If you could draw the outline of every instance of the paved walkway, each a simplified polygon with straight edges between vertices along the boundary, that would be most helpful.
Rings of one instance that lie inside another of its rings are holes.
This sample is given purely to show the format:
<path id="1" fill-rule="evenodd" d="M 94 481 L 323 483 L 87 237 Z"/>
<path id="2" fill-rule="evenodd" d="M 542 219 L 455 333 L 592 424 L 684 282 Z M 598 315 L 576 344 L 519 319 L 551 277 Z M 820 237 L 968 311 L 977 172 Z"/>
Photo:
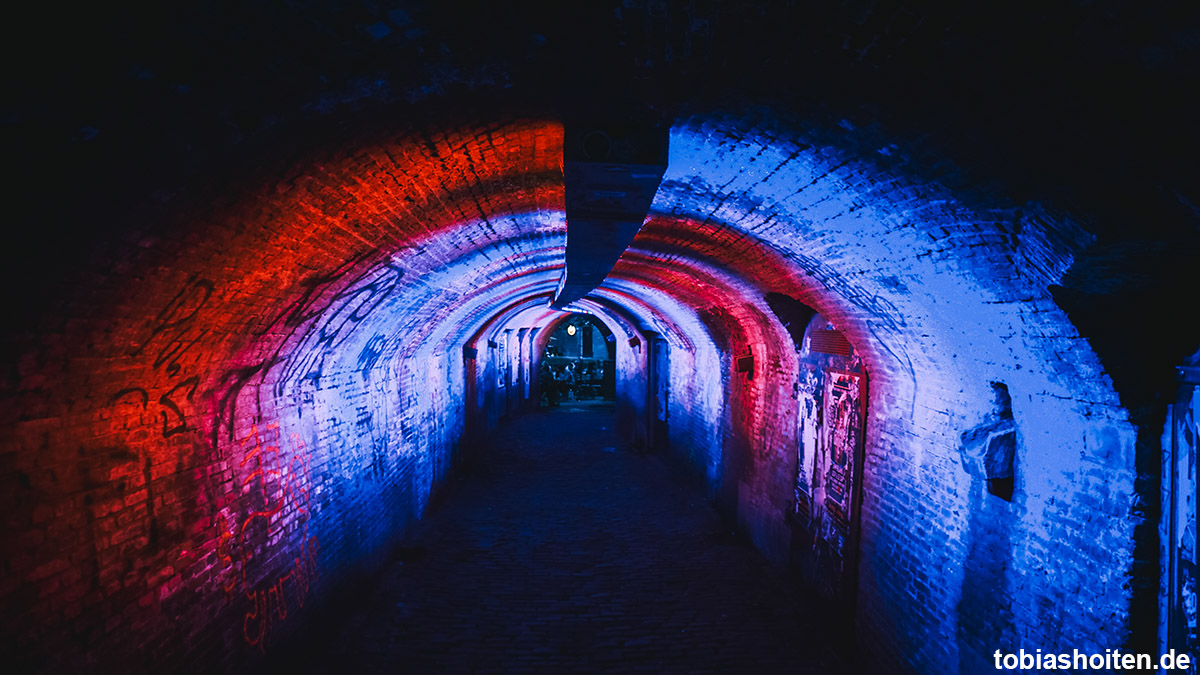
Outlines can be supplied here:
<path id="1" fill-rule="evenodd" d="M 781 579 L 755 550 L 731 535 L 696 484 L 673 476 L 660 458 L 629 453 L 618 446 L 611 406 L 567 405 L 553 411 L 524 417 L 498 430 L 482 462 L 453 482 L 442 499 L 427 514 L 411 544 L 382 574 L 378 585 L 326 645 L 316 645 L 306 664 L 313 669 L 345 673 L 497 672 L 840 673 L 820 632 L 821 616 L 806 615 L 789 596 Z"/>

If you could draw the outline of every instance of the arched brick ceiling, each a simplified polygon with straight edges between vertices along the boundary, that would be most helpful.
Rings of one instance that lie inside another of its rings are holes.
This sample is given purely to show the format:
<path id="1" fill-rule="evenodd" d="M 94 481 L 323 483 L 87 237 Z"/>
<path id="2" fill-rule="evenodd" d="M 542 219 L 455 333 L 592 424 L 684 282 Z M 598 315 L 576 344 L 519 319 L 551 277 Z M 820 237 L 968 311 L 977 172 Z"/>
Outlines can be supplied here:
<path id="1" fill-rule="evenodd" d="M 1097 269 L 1122 279 L 1109 290 L 1123 300 L 1169 312 L 1165 294 L 1195 248 L 1196 186 L 1196 104 L 1184 84 L 1197 64 L 1195 7 L 1134 8 L 1121 3 L 935 8 L 900 2 L 757 8 L 738 3 L 661 3 L 603 8 L 583 19 L 551 2 L 501 9 L 488 3 L 260 3 L 235 3 L 216 13 L 198 6 L 151 10 L 84 6 L 50 17 L 31 5 L 15 14 L 6 46 L 15 69 L 5 112 L 5 152 L 27 170 L 12 184 L 25 227 L 15 228 L 4 286 L 13 289 L 32 276 L 39 282 L 12 294 L 11 304 L 25 315 L 40 313 L 44 288 L 67 280 L 97 257 L 114 231 L 148 242 L 176 235 L 162 216 L 226 199 L 322 149 L 339 154 L 375 129 L 394 134 L 396 120 L 423 120 L 434 132 L 534 114 L 556 116 L 564 103 L 602 78 L 631 76 L 644 84 L 626 90 L 672 115 L 706 114 L 712 103 L 749 100 L 771 105 L 755 113 L 784 119 L 786 126 L 849 124 L 878 131 L 884 145 L 855 149 L 917 178 L 957 186 L 993 185 L 1019 207 L 1029 200 L 1082 215 L 1098 238 L 1096 247 L 1063 282 L 1058 298 L 1082 326 L 1103 326 L 1105 301 L 1088 280 Z M 1121 362 L 1119 343 L 1140 338 L 1136 331 L 1118 331 L 1106 358 L 1135 386 L 1146 368 Z M 28 59 L 51 46 L 72 59 Z M 1147 267 L 1166 270 L 1145 282 Z M 65 184 L 74 197 L 59 198 Z"/>
<path id="2" fill-rule="evenodd" d="M 1149 314 L 1172 306 L 1197 254 L 1194 104 L 1181 94 L 1198 47 L 1173 9 L 1153 9 L 1147 19 L 1116 3 L 973 14 L 894 3 L 788 10 L 788 22 L 737 3 L 629 8 L 592 28 L 567 28 L 550 4 L 511 14 L 473 6 L 465 16 L 432 4 L 398 12 L 368 3 L 234 4 L 225 12 L 86 8 L 56 24 L 36 15 L 16 22 L 47 45 L 76 39 L 78 72 L 44 63 L 20 74 L 6 114 L 5 148 L 26 174 L 14 184 L 20 219 L 4 269 L 18 328 L 4 337 L 12 351 L 1 418 L 29 485 L 49 485 L 49 465 L 76 465 L 79 451 L 128 446 L 147 466 L 190 465 L 199 454 L 227 452 L 267 419 L 326 449 L 332 471 L 358 457 L 343 431 L 319 429 L 313 409 L 423 433 L 399 452 L 418 497 L 446 470 L 417 450 L 454 443 L 460 422 L 442 418 L 461 396 L 453 349 L 489 329 L 546 324 L 557 316 L 517 307 L 553 292 L 565 242 L 558 101 L 608 65 L 645 83 L 640 95 L 674 117 L 670 165 L 646 228 L 594 298 L 579 303 L 615 330 L 652 329 L 683 350 L 697 373 L 718 372 L 719 358 L 755 349 L 776 369 L 794 347 L 765 300 L 769 292 L 798 297 L 847 334 L 871 373 L 872 396 L 864 532 L 865 590 L 889 601 L 874 632 L 895 641 L 884 650 L 936 665 L 946 656 L 920 650 L 957 631 L 952 615 L 931 616 L 906 599 L 911 578 L 944 580 L 921 591 L 928 607 L 954 606 L 964 571 L 940 563 L 963 558 L 967 494 L 955 480 L 963 401 L 988 401 L 992 382 L 1007 383 L 1030 461 L 1014 547 L 1029 569 L 1017 572 L 1031 617 L 1043 600 L 1073 596 L 1099 616 L 1124 615 L 1135 487 L 1131 466 L 1138 435 L 1118 391 L 1143 404 L 1155 389 L 1137 378 L 1195 348 L 1195 336 L 1177 328 L 1151 338 L 1160 348 L 1140 353 L 1141 327 L 1099 331 L 1114 298 Z M 197 569 L 212 545 L 163 517 L 156 545 L 178 568 Z M 926 524 L 942 558 L 909 552 L 902 514 L 921 496 L 948 507 Z M 221 514 L 219 479 L 171 476 L 158 489 L 191 490 L 187 518 Z M 1035 569 L 1069 550 L 1089 550 L 1102 569 L 1086 588 Z M 1078 615 L 1029 638 L 1044 644 L 1091 629 L 1095 645 L 1124 645 L 1126 622 L 1095 628 Z M 710 439 L 719 435 L 717 386 L 699 383 L 690 424 Z M 612 36 L 629 45 L 573 71 L 571 43 Z M 756 382 L 737 384 L 747 429 L 771 406 Z M 84 515 L 61 523 L 63 546 L 86 548 Z M 379 519 L 346 549 L 380 543 L 399 523 Z M 1057 503 L 1064 486 L 1107 495 L 1096 503 Z M 77 472 L 61 477 L 65 494 L 79 493 L 98 478 Z M 390 485 L 362 487 L 360 500 L 400 500 Z M 394 402 L 416 411 L 415 422 L 389 420 Z M 1062 458 L 1123 469 L 1107 478 Z M 784 421 L 763 423 L 762 444 L 779 439 Z M 9 495 L 8 511 L 32 517 L 33 505 Z M 1095 518 L 1090 544 L 1068 525 Z M 29 556 L 14 563 L 23 575 L 45 562 Z M 1142 105 L 1110 100 L 1116 86 Z M 157 557 L 147 579 L 167 573 Z"/>

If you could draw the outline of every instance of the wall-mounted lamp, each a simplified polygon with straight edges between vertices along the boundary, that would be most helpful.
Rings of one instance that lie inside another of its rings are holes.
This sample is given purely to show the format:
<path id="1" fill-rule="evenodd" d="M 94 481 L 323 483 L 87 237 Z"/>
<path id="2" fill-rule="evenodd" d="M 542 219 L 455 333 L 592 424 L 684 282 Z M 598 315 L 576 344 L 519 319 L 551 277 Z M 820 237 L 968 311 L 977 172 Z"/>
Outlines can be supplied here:
<path id="1" fill-rule="evenodd" d="M 577 333 L 576 326 L 575 326 L 575 324 L 568 325 L 567 330 L 568 335 L 573 336 Z"/>

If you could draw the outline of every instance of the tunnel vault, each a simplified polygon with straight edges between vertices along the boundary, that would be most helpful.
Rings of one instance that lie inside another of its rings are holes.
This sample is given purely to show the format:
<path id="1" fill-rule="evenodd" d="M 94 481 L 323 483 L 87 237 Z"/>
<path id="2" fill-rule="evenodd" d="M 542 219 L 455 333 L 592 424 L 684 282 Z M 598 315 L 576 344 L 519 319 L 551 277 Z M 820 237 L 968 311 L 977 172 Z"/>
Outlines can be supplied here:
<path id="1" fill-rule="evenodd" d="M 1102 651 L 1129 642 L 1137 433 L 1095 354 L 1049 294 L 1094 237 L 1067 216 L 1009 203 L 984 191 L 953 191 L 868 148 L 892 147 L 877 129 L 813 124 L 801 130 L 767 118 L 716 111 L 681 119 L 671 130 L 669 163 L 645 224 L 601 285 L 560 310 L 547 307 L 562 277 L 566 244 L 561 125 L 538 119 L 380 136 L 297 162 L 200 219 L 178 214 L 180 238 L 124 241 L 126 273 L 65 292 L 66 324 L 21 357 L 16 397 L 6 417 L 6 585 L 6 630 L 32 668 L 126 661 L 140 667 L 236 664 L 255 654 L 265 660 L 349 579 L 378 561 L 421 514 L 469 441 L 508 416 L 536 408 L 539 345 L 568 311 L 590 314 L 615 335 L 618 414 L 629 443 L 677 455 L 765 555 L 825 589 L 872 662 L 926 672 L 975 672 L 994 649 L 1032 643 L 1047 651 Z M 988 491 L 988 470 L 965 434 L 1002 419 L 1011 433 L 1014 493 L 1007 501 Z M 794 324 L 780 319 L 780 298 L 805 308 Z M 830 485 L 831 463 L 850 461 L 846 485 Z M 817 513 L 842 504 L 851 509 L 830 520 Z M 1009 396 L 999 413 L 994 402 L 997 382 Z"/>

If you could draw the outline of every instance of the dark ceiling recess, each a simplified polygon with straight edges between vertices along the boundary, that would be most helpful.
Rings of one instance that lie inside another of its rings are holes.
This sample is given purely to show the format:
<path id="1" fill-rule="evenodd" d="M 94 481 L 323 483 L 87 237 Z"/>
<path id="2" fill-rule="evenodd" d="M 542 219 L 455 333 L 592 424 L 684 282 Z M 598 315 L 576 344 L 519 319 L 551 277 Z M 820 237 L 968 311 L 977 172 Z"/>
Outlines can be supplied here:
<path id="1" fill-rule="evenodd" d="M 816 311 L 799 300 L 781 293 L 769 292 L 764 297 L 773 312 L 790 335 L 797 350 L 802 348 L 805 331 L 811 319 L 816 315 Z"/>
<path id="2" fill-rule="evenodd" d="M 565 268 L 551 306 L 560 308 L 585 296 L 602 282 L 642 226 L 666 169 L 668 153 L 668 127 L 649 112 L 634 111 L 610 116 L 606 119 L 567 119 L 564 131 L 564 167 L 567 237 Z"/>

